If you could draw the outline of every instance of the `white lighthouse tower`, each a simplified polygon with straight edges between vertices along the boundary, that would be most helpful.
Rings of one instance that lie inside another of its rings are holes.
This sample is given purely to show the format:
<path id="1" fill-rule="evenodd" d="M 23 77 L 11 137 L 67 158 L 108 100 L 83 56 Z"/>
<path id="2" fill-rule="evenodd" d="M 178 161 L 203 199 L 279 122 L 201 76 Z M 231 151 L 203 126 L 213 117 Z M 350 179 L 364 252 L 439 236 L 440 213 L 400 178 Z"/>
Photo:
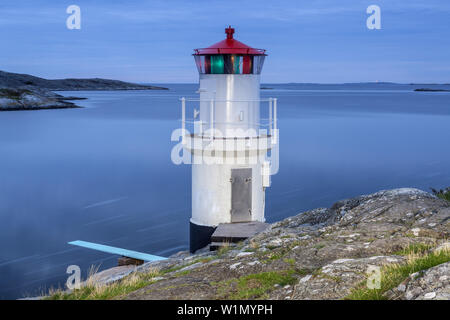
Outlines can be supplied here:
<path id="1" fill-rule="evenodd" d="M 199 73 L 199 99 L 190 99 L 182 98 L 182 109 L 183 143 L 184 149 L 191 154 L 192 164 L 192 216 L 190 222 L 190 248 L 191 252 L 210 244 L 211 235 L 219 224 L 229 224 L 256 221 L 265 222 L 265 189 L 270 186 L 270 175 L 274 173 L 274 166 L 267 156 L 269 151 L 272 155 L 278 144 L 278 136 L 276 112 L 277 100 L 272 98 L 261 100 L 260 95 L 260 75 L 266 55 L 265 50 L 252 48 L 234 39 L 234 29 L 229 26 L 226 30 L 226 39 L 207 48 L 195 49 L 194 56 Z M 189 107 L 192 107 L 192 119 L 185 116 L 190 112 Z"/>

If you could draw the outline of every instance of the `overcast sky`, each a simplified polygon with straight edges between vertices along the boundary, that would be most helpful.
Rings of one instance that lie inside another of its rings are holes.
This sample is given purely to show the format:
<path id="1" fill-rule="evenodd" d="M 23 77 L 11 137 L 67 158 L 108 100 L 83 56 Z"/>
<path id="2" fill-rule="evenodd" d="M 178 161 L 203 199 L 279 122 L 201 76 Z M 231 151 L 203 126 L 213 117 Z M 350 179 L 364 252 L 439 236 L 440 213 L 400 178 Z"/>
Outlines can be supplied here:
<path id="1" fill-rule="evenodd" d="M 197 82 L 198 76 L 191 53 L 194 48 L 208 46 L 225 38 L 224 29 L 229 23 L 236 29 L 235 38 L 253 47 L 267 49 L 268 54 L 262 74 L 262 82 L 308 82 L 331 83 L 376 81 L 411 82 L 450 82 L 450 0 L 317 0 L 265 1 L 201 0 L 191 1 L 129 0 L 125 1 L 105 0 L 0 0 L 0 70 L 30 74 L 50 78 L 81 77 L 100 77 L 139 82 Z M 66 26 L 66 9 L 71 3 L 81 7 L 81 30 L 68 30 Z M 370 30 L 366 27 L 367 7 L 373 4 L 381 6 L 381 30 Z"/>

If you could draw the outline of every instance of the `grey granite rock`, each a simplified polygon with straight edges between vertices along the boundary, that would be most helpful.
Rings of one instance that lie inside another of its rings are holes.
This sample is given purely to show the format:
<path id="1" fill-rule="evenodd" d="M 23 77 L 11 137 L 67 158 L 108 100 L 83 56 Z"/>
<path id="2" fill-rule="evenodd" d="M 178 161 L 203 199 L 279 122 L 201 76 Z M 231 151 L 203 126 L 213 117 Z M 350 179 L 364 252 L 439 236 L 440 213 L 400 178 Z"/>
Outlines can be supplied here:
<path id="1" fill-rule="evenodd" d="M 219 299 L 236 297 L 237 292 L 248 287 L 260 288 L 265 285 L 258 281 L 258 277 L 266 278 L 265 293 L 246 298 L 289 299 L 344 299 L 354 288 L 365 282 L 370 269 L 392 264 L 401 265 L 408 259 L 400 253 L 415 243 L 427 247 L 429 252 L 448 249 L 450 206 L 449 202 L 417 189 L 393 189 L 337 202 L 330 208 L 317 209 L 305 212 L 270 225 L 268 229 L 226 250 L 211 253 L 206 248 L 191 256 L 188 252 L 182 252 L 165 261 L 149 263 L 136 267 L 135 272 L 144 272 L 157 269 L 162 276 L 154 283 L 119 298 L 122 299 Z M 387 292 L 386 297 L 392 299 L 449 299 L 449 262 L 411 276 L 397 287 Z M 287 275 L 289 283 L 277 283 L 277 275 Z M 115 281 L 125 274 L 121 271 L 111 276 Z"/>
<path id="2" fill-rule="evenodd" d="M 450 203 L 420 190 L 404 188 L 404 189 L 387 190 L 338 202 L 331 207 L 308 211 L 273 224 L 267 229 L 226 252 L 221 254 L 220 259 L 214 259 L 206 263 L 196 263 L 191 266 L 188 274 L 182 275 L 176 273 L 164 279 L 128 295 L 126 299 L 214 299 L 228 297 L 218 283 L 229 284 L 229 294 L 236 292 L 235 281 L 244 277 L 270 272 L 294 272 L 295 284 L 286 290 L 283 286 L 275 286 L 263 296 L 270 299 L 341 299 L 346 297 L 352 289 L 366 279 L 369 266 L 379 267 L 390 264 L 403 264 L 406 258 L 395 253 L 414 244 L 426 244 L 432 247 L 443 247 L 449 235 Z M 440 267 L 436 272 L 430 270 L 430 274 L 419 284 L 405 288 L 401 298 L 448 299 L 446 295 L 449 286 L 437 284 L 448 269 Z M 193 254 L 192 262 L 199 258 Z M 179 260 L 181 266 L 186 260 Z"/>
<path id="3" fill-rule="evenodd" d="M 45 109 L 66 108 L 77 108 L 78 106 L 71 102 L 65 101 L 68 99 L 56 94 L 43 90 L 32 91 L 27 89 L 0 88 L 0 111 L 25 110 Z"/>
<path id="4" fill-rule="evenodd" d="M 418 272 L 413 274 L 409 277 L 401 284 L 390 292 L 388 294 L 393 299 L 418 300 L 450 300 L 450 261 L 428 269 L 422 272 Z"/>
<path id="5" fill-rule="evenodd" d="M 80 100 L 86 98 L 78 97 L 64 97 L 52 91 L 71 91 L 116 90 L 167 90 L 167 88 L 145 85 L 135 84 L 121 81 L 95 78 L 93 79 L 71 79 L 49 80 L 24 74 L 11 73 L 0 71 L 0 111 L 27 110 L 67 108 L 78 108 L 79 106 L 67 100 Z"/>

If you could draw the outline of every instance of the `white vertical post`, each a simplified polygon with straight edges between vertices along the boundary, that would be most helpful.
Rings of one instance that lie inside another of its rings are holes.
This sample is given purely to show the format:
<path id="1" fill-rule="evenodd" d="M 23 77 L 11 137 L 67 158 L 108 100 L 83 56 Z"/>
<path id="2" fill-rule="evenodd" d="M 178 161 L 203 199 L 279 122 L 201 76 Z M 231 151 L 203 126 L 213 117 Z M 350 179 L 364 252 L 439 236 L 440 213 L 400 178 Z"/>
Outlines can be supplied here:
<path id="1" fill-rule="evenodd" d="M 185 142 L 185 118 L 186 110 L 185 112 L 186 106 L 186 100 L 184 96 L 181 100 L 182 102 L 182 143 L 184 146 Z"/>
<path id="2" fill-rule="evenodd" d="M 271 137 L 272 135 L 272 104 L 273 98 L 269 98 L 269 133 Z"/>
<path id="3" fill-rule="evenodd" d="M 211 136 L 211 140 L 213 140 L 214 130 L 214 101 L 215 100 L 211 99 L 210 104 L 210 124 Z"/>
<path id="4" fill-rule="evenodd" d="M 274 142 L 272 143 L 276 143 L 277 141 L 277 98 L 274 98 L 273 106 L 274 114 L 274 125 L 273 123 L 274 140 L 273 138 Z"/>

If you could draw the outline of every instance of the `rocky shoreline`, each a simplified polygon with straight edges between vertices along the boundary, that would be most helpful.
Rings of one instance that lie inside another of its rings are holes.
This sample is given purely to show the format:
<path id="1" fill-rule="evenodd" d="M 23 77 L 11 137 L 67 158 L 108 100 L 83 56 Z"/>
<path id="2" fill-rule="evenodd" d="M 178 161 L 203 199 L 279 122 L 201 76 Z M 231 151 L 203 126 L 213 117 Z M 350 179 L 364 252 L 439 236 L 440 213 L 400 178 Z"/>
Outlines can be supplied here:
<path id="1" fill-rule="evenodd" d="M 51 109 L 76 108 L 81 108 L 81 107 L 67 100 L 82 100 L 85 98 L 71 97 L 64 97 L 49 91 L 39 90 L 20 89 L 6 88 L 0 88 L 0 111 L 11 111 L 28 110 Z"/>
<path id="2" fill-rule="evenodd" d="M 270 225 L 268 229 L 245 241 L 211 253 L 207 247 L 193 254 L 182 252 L 171 256 L 168 260 L 144 264 L 140 266 L 122 266 L 103 271 L 92 276 L 82 289 L 71 292 L 53 292 L 48 299 L 257 299 L 401 299 L 450 300 L 450 244 L 448 240 L 450 228 L 450 202 L 418 189 L 405 188 L 383 191 L 337 202 L 332 207 L 311 210 Z M 370 291 L 366 287 L 369 268 L 379 268 L 382 280 L 380 289 Z"/>
<path id="3" fill-rule="evenodd" d="M 82 108 L 69 100 L 81 100 L 86 99 L 81 97 L 64 97 L 53 91 L 96 91 L 139 90 L 168 90 L 167 88 L 136 84 L 116 80 L 102 79 L 98 78 L 90 79 L 71 79 L 49 80 L 29 75 L 0 71 L 0 111 L 34 110 L 43 109 Z"/>

